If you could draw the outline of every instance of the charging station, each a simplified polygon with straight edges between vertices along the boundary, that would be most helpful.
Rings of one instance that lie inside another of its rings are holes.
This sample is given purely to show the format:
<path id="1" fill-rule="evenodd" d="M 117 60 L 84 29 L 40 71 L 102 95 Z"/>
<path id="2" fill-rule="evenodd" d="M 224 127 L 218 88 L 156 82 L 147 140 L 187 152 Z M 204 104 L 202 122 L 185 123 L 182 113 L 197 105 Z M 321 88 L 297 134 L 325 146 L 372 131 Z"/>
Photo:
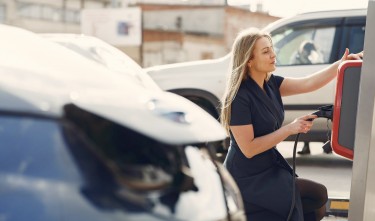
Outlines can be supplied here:
<path id="1" fill-rule="evenodd" d="M 358 100 L 362 61 L 356 60 L 351 61 L 346 61 L 342 63 L 338 69 L 335 103 L 334 104 L 332 126 L 331 142 L 332 150 L 337 154 L 352 160 L 354 155 L 355 128 L 357 112 Z"/>
<path id="2" fill-rule="evenodd" d="M 368 3 L 364 49 L 364 56 L 363 61 L 348 61 L 343 63 L 339 68 L 337 81 L 336 96 L 333 109 L 331 143 L 332 149 L 335 153 L 353 161 L 348 219 L 352 221 L 373 221 L 375 216 L 375 126 L 375 64 L 374 60 L 375 56 L 375 44 L 373 40 L 375 37 L 375 0 L 369 0 Z"/>

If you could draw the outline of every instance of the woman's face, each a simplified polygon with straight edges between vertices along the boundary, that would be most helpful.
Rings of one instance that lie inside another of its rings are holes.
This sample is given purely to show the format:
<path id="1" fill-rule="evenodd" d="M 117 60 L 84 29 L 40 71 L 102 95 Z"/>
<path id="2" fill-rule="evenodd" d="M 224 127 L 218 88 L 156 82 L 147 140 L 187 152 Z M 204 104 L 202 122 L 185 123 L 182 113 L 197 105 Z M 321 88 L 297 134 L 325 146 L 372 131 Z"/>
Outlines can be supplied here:
<path id="1" fill-rule="evenodd" d="M 270 41 L 267 37 L 261 37 L 256 41 L 254 46 L 252 58 L 249 60 L 248 65 L 249 69 L 252 74 L 260 73 L 262 74 L 266 73 L 266 74 L 275 70 L 276 68 L 276 56 L 274 52 L 273 47 Z"/>

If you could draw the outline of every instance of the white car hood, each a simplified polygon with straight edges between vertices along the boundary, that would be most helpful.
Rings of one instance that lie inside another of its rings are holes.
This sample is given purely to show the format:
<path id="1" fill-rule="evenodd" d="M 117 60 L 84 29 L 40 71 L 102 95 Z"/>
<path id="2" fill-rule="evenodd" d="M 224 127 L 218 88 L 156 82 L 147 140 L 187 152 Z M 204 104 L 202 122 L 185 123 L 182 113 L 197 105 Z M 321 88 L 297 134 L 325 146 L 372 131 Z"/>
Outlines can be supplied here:
<path id="1" fill-rule="evenodd" d="M 199 107 L 190 101 L 182 97 L 168 92 L 152 93 L 139 93 L 135 88 L 131 93 L 126 95 L 119 93 L 117 94 L 109 93 L 105 96 L 95 99 L 92 94 L 88 95 L 89 99 L 83 98 L 76 99 L 73 103 L 80 108 L 98 115 L 132 129 L 160 141 L 170 144 L 188 144 L 209 142 L 222 140 L 226 138 L 226 133 L 218 121 Z"/>
<path id="2" fill-rule="evenodd" d="M 85 110 L 91 112 L 160 141 L 170 144 L 186 144 L 215 141 L 225 139 L 226 135 L 224 130 L 216 120 L 196 105 L 184 98 L 159 90 L 152 90 L 135 83 L 131 78 L 121 74 L 112 72 L 97 63 L 84 58 L 68 49 L 46 40 L 37 35 L 21 29 L 8 26 L 0 25 L 0 30 L 2 34 L 2 40 L 0 44 L 0 88 L 1 98 L 10 101 L 6 103 L 0 103 L 0 110 L 40 114 L 58 117 L 64 114 L 63 109 L 66 104 L 72 103 Z"/>

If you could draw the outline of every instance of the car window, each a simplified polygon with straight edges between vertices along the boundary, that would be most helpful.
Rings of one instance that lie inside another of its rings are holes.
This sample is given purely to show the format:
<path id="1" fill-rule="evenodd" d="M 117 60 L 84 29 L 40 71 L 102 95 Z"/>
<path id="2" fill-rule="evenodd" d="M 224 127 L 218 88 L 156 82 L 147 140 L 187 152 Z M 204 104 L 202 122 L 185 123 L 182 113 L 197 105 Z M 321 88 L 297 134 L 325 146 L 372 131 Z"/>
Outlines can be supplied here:
<path id="1" fill-rule="evenodd" d="M 332 26 L 327 26 L 323 27 L 292 27 L 271 33 L 277 58 L 277 66 L 296 65 L 319 64 L 324 64 L 329 63 L 331 53 L 334 39 L 334 36 L 336 28 Z"/>
<path id="2" fill-rule="evenodd" d="M 365 30 L 365 26 L 361 25 L 357 25 L 359 26 L 353 26 L 349 28 L 349 45 L 348 45 L 350 52 L 356 53 L 362 51 L 364 46 L 364 40 Z"/>

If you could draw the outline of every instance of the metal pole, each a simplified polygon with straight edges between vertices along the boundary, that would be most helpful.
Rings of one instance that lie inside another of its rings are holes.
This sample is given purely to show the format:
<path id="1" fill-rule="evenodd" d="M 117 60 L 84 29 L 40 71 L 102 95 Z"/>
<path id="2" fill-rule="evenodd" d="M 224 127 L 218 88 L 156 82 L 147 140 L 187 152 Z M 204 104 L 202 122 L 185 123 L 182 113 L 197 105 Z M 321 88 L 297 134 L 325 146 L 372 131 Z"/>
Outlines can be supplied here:
<path id="1" fill-rule="evenodd" d="M 374 61 L 375 55 L 375 45 L 373 41 L 375 38 L 375 0 L 369 0 L 366 22 L 366 27 L 364 49 L 364 57 L 360 79 L 360 83 L 356 122 L 355 143 L 352 175 L 352 179 L 350 197 L 349 220 L 371 221 L 374 220 L 375 214 L 374 206 L 375 204 L 375 125 L 374 105 L 375 93 L 374 87 L 375 83 L 375 74 L 374 76 L 375 65 Z"/>

